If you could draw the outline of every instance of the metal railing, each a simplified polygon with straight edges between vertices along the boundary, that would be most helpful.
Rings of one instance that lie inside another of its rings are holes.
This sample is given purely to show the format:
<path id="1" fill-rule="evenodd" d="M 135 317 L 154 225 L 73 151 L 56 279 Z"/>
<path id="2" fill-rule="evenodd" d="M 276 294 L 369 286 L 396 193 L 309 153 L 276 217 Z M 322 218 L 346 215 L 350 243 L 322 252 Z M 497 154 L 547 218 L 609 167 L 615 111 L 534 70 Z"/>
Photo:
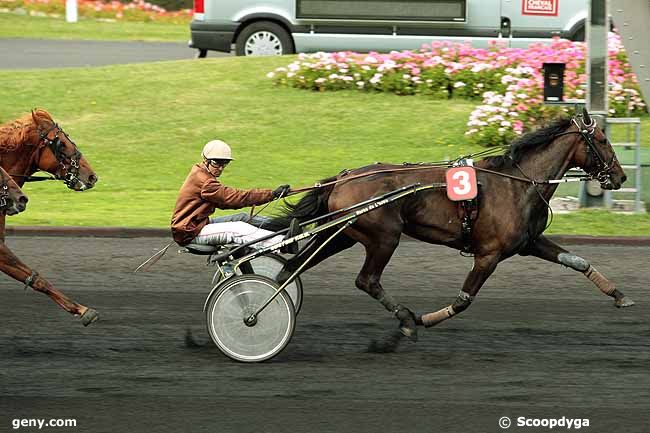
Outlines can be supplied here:
<path id="1" fill-rule="evenodd" d="M 634 170 L 634 175 L 635 187 L 625 187 L 618 190 L 606 190 L 604 193 L 604 201 L 606 208 L 612 208 L 614 204 L 613 195 L 621 193 L 634 193 L 634 212 L 642 212 L 644 209 L 641 197 L 642 184 L 641 181 L 641 167 L 640 124 L 640 118 L 607 118 L 606 122 L 608 126 L 613 125 L 634 125 L 634 141 L 628 142 L 612 142 L 612 147 L 623 147 L 627 149 L 634 149 L 635 154 L 634 159 L 634 164 L 623 164 L 622 167 L 628 174 L 628 179 L 633 177 L 629 175 L 629 170 Z"/>

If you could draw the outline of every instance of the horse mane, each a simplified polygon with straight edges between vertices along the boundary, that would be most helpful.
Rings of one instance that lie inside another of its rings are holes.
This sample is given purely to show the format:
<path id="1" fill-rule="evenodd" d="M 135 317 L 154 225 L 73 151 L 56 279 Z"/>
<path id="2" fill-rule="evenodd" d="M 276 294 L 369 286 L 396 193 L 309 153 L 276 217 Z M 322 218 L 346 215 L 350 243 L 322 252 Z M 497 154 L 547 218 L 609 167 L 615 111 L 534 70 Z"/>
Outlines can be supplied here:
<path id="1" fill-rule="evenodd" d="M 483 159 L 487 164 L 486 168 L 497 169 L 511 166 L 515 163 L 518 163 L 531 151 L 543 149 L 553 141 L 553 137 L 565 131 L 571 125 L 571 118 L 562 117 L 545 126 L 539 128 L 524 135 L 512 142 L 502 155 L 487 157 Z"/>
<path id="2" fill-rule="evenodd" d="M 35 109 L 32 112 L 12 121 L 0 125 L 0 153 L 14 152 L 24 145 L 34 145 L 37 143 L 28 143 L 29 140 L 37 130 L 39 124 L 43 122 L 48 122 L 54 124 L 54 121 L 49 113 L 43 109 Z M 33 119 L 36 118 L 36 123 Z"/>

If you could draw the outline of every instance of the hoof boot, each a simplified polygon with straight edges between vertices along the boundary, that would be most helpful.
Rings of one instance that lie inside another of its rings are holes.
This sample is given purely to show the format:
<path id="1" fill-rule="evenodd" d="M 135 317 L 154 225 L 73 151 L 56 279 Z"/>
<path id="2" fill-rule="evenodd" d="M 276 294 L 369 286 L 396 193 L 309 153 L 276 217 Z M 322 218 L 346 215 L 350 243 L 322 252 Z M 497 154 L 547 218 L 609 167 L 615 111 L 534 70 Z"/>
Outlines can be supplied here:
<path id="1" fill-rule="evenodd" d="M 91 308 L 88 308 L 81 317 L 82 325 L 87 326 L 99 320 L 99 316 L 97 311 Z"/>
<path id="2" fill-rule="evenodd" d="M 628 307 L 635 305 L 635 302 L 629 298 L 625 296 L 622 297 L 615 300 L 614 304 L 617 308 L 621 308 Z"/>
<path id="3" fill-rule="evenodd" d="M 400 321 L 399 329 L 402 334 L 409 339 L 414 342 L 418 339 L 417 331 L 416 318 L 413 312 L 407 308 L 402 307 L 396 312 L 396 316 Z"/>

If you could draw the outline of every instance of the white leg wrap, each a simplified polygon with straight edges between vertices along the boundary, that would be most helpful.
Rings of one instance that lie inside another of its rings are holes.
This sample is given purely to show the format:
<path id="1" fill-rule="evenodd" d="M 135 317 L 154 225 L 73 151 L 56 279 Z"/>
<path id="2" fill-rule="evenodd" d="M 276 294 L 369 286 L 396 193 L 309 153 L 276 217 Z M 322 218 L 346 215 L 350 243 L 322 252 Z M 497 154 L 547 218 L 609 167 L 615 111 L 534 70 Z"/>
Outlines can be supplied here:
<path id="1" fill-rule="evenodd" d="M 435 312 L 429 313 L 421 316 L 422 324 L 426 327 L 430 327 L 435 325 L 451 317 L 456 314 L 453 309 L 451 305 Z"/>

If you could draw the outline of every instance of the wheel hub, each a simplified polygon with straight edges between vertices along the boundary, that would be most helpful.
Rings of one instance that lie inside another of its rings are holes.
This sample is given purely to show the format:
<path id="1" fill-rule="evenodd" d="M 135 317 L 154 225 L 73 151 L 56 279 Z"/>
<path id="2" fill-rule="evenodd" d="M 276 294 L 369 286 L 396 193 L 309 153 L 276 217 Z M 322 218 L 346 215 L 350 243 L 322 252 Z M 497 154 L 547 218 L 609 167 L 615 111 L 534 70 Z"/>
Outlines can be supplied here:
<path id="1" fill-rule="evenodd" d="M 282 44 L 275 34 L 267 31 L 261 31 L 252 34 L 246 42 L 246 47 L 245 49 L 246 55 L 255 56 L 261 56 L 282 55 L 283 53 Z"/>

